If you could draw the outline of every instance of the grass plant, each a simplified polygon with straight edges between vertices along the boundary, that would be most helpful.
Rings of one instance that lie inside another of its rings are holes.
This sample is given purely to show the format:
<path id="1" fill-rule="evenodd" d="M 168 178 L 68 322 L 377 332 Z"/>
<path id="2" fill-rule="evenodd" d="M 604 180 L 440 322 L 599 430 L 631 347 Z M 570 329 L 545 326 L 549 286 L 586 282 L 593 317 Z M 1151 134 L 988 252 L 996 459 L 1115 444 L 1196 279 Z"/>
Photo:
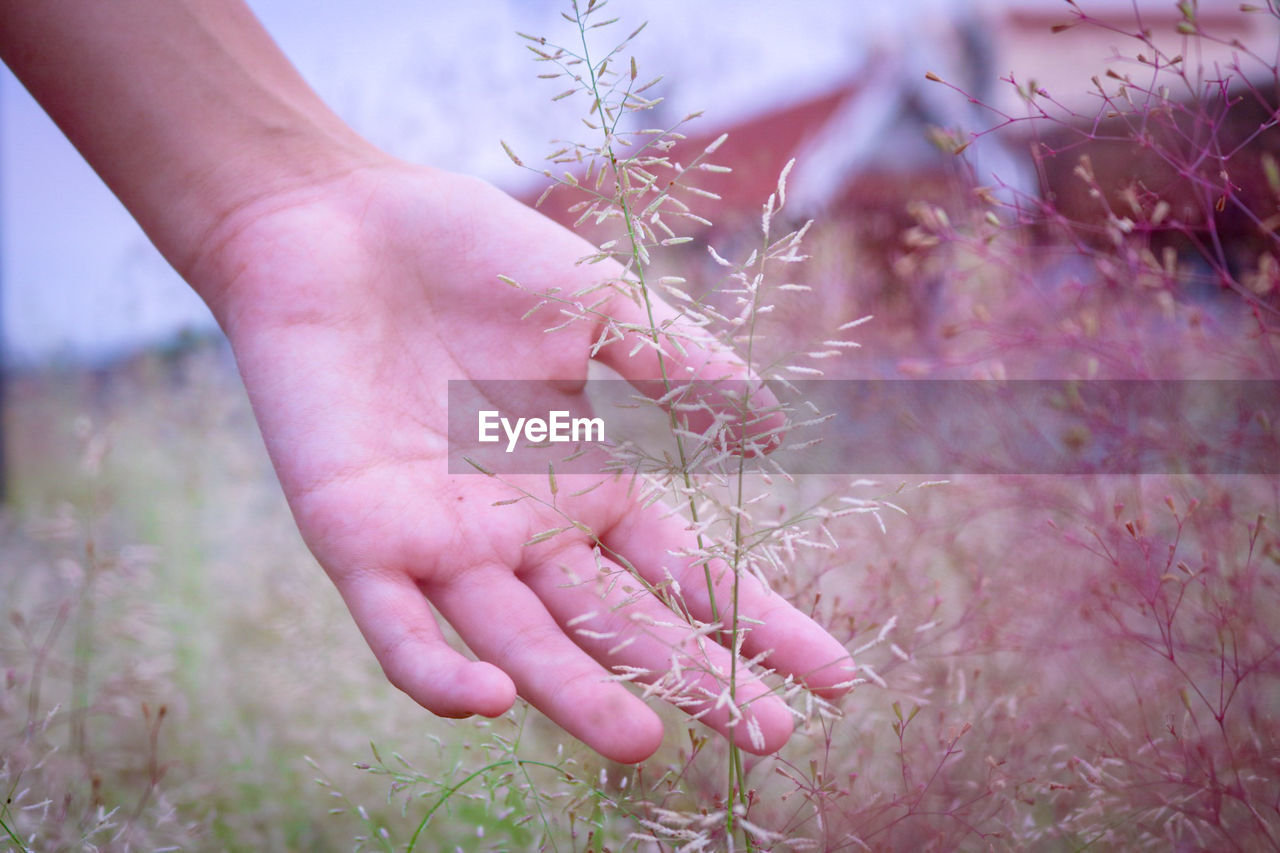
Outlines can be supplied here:
<path id="1" fill-rule="evenodd" d="M 10 422 L 17 493 L 1 547 L 0 850 L 352 849 L 437 851 L 1266 850 L 1280 849 L 1280 487 L 1271 475 L 1196 473 L 1192 444 L 1185 474 L 953 476 L 937 489 L 923 476 L 872 484 L 853 477 L 750 473 L 765 440 L 730 424 L 750 412 L 750 393 L 728 397 L 732 417 L 697 431 L 683 419 L 702 411 L 676 405 L 658 416 L 675 436 L 672 458 L 644 459 L 643 487 L 701 532 L 694 560 L 762 578 L 829 628 L 855 656 L 860 682 L 838 709 L 771 675 L 770 685 L 794 707 L 798 730 L 779 755 L 758 759 L 671 710 L 665 746 L 640 766 L 613 765 L 573 743 L 525 705 L 494 721 L 433 721 L 387 685 L 296 536 L 228 363 L 212 348 L 173 359 L 143 358 L 108 380 L 17 381 Z M 1063 26 L 1104 29 L 1122 47 L 1097 73 L 1096 111 L 1066 110 L 1051 93 L 1013 76 L 1025 113 L 991 112 L 991 125 L 934 133 L 964 172 L 966 151 L 1016 135 L 1046 183 L 1035 196 L 974 178 L 947 204 L 911 204 L 909 228 L 889 245 L 858 243 L 845 222 L 808 224 L 787 206 L 784 174 L 752 233 L 701 246 L 679 226 L 705 227 L 697 177 L 716 171 L 716 150 L 686 151 L 683 123 L 645 129 L 661 87 L 641 75 L 626 51 L 635 32 L 598 2 L 571 5 L 566 38 L 526 40 L 557 93 L 582 99 L 590 140 L 554 146 L 549 199 L 573 195 L 576 216 L 600 249 L 583 263 L 616 263 L 622 272 L 606 285 L 649 307 L 657 294 L 683 309 L 678 325 L 606 326 L 605 342 L 640 331 L 660 358 L 707 334 L 741 354 L 757 379 L 866 376 L 1107 379 L 1276 378 L 1280 185 L 1275 163 L 1277 57 L 1237 48 L 1234 66 L 1198 66 L 1196 45 L 1220 40 L 1192 3 L 1177 3 L 1181 57 L 1138 16 L 1131 25 L 1093 15 L 1084 0 L 1063 4 Z M 747 630 L 730 593 L 702 625 L 671 583 L 655 589 L 690 628 L 738 649 Z M 529 323 L 596 320 L 601 292 L 553 294 Z M 1063 442 L 1112 439 L 1130 428 L 1105 410 Z M 684 702 L 677 683 L 653 672 L 646 692 Z M 1280 31 L 1280 9 L 1270 2 L 1240 12 Z M 735 671 L 718 675 L 731 706 Z"/>

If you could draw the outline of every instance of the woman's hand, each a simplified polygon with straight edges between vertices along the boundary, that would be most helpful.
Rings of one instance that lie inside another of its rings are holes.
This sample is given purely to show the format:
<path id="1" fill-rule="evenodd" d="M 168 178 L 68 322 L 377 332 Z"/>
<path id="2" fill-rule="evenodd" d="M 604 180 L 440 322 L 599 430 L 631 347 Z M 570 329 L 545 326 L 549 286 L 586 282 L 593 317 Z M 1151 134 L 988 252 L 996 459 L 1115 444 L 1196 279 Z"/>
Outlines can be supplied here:
<path id="1" fill-rule="evenodd" d="M 781 748 L 792 730 L 791 712 L 743 667 L 734 693 L 746 722 L 734 727 L 728 706 L 707 709 L 727 687 L 730 652 L 694 633 L 608 555 L 619 555 L 653 585 L 675 576 L 696 619 L 711 620 L 702 565 L 691 565 L 692 533 L 660 506 L 640 508 L 624 482 L 610 480 L 585 495 L 551 497 L 546 476 L 499 479 L 448 473 L 446 392 L 448 379 L 554 380 L 557 395 L 585 380 L 588 354 L 601 326 L 584 320 L 547 335 L 540 317 L 520 318 L 552 286 L 572 292 L 618 271 L 575 262 L 592 251 L 587 243 L 481 181 L 388 161 L 260 202 L 227 219 L 193 270 L 232 342 L 267 445 L 304 538 L 341 593 L 391 682 L 440 716 L 499 715 L 520 695 L 576 737 L 611 759 L 634 763 L 653 753 L 663 736 L 658 716 L 610 674 L 616 666 L 642 668 L 650 681 L 665 676 L 679 704 L 753 753 Z M 828 696 L 850 678 L 851 662 L 841 645 L 801 612 L 744 576 L 740 613 L 765 623 L 751 628 L 743 651 Z M 732 357 L 710 345 L 690 348 L 670 370 L 704 377 L 744 371 Z M 598 357 L 630 380 L 659 377 L 651 349 L 628 359 L 629 341 L 601 349 Z M 433 604 L 480 660 L 471 661 L 449 646 L 432 614 Z M 619 295 L 605 308 L 622 322 L 648 323 L 631 301 Z M 584 525 L 533 546 L 525 545 L 536 533 L 564 525 L 566 516 Z M 513 485 L 543 499 L 493 506 L 514 496 Z M 724 602 L 732 579 L 723 565 L 714 568 Z M 523 291 L 500 282 L 500 273 L 520 280 Z"/>

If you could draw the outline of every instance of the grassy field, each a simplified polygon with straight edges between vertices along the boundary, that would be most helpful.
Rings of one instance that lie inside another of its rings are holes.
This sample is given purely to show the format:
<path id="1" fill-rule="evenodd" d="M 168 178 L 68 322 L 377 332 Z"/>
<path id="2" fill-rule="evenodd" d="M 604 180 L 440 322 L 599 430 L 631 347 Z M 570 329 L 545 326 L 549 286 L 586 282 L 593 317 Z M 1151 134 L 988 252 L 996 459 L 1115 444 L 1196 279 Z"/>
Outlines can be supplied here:
<path id="1" fill-rule="evenodd" d="M 417 850 L 587 849 L 607 838 L 614 849 L 664 814 L 694 814 L 718 802 L 723 746 L 670 715 L 664 750 L 639 770 L 601 763 L 522 707 L 494 723 L 440 721 L 424 713 L 385 682 L 334 592 L 296 535 L 228 356 L 217 344 L 176 354 L 139 356 L 109 370 L 32 373 L 13 383 L 9 409 L 12 503 L 4 521 L 0 660 L 6 677 L 0 719 L 8 829 L 37 849 L 402 849 L 445 791 L 464 782 L 417 840 Z M 1276 483 L 1267 477 L 972 478 L 892 496 L 910 515 L 885 511 L 886 533 L 865 515 L 834 526 L 840 549 L 798 558 L 777 585 L 818 614 L 856 654 L 866 680 L 844 704 L 843 718 L 813 715 L 778 758 L 749 762 L 754 822 L 825 849 L 846 849 L 855 835 L 875 849 L 968 846 L 1119 849 L 1145 843 L 1275 838 L 1280 700 L 1280 544 L 1267 518 L 1276 518 Z M 786 503 L 829 485 L 805 477 Z M 634 841 L 635 849 L 677 849 L 678 838 L 663 843 Z"/>
<path id="2" fill-rule="evenodd" d="M 556 851 L 867 850 L 1280 850 L 1280 479 L 1264 474 L 957 475 L 869 483 L 841 474 L 753 483 L 717 508 L 738 552 L 744 528 L 774 587 L 825 625 L 854 654 L 859 682 L 836 709 L 774 680 L 797 714 L 797 733 L 777 756 L 750 758 L 669 709 L 663 748 L 638 767 L 609 765 L 520 704 L 499 721 L 438 721 L 386 684 L 334 591 L 299 541 L 226 349 L 208 341 L 127 359 L 105 370 L 47 369 L 15 377 L 5 409 L 11 496 L 0 530 L 0 788 L 0 850 L 552 850 Z M 669 147 L 619 157 L 614 133 L 580 149 L 613 169 L 635 169 L 615 199 L 591 197 L 624 225 L 630 245 L 601 251 L 653 276 L 679 271 L 679 293 L 736 342 L 748 327 L 756 366 L 772 365 L 862 313 L 880 316 L 856 331 L 864 348 L 842 362 L 807 355 L 831 377 L 1141 379 L 1275 378 L 1280 375 L 1280 244 L 1275 225 L 1280 171 L 1262 141 L 1277 130 L 1270 119 L 1228 146 L 1226 86 L 1203 85 L 1138 31 L 1131 62 L 1100 86 L 1100 112 L 1128 129 L 1040 116 L 1064 137 L 1090 210 L 1076 220 L 1039 198 L 1000 199 L 991 187 L 964 186 L 947 205 L 902 200 L 909 223 L 893 241 L 857 241 L 849 222 L 807 232 L 805 267 L 777 270 L 801 251 L 768 227 L 805 229 L 769 204 L 760 234 L 723 244 L 766 248 L 731 262 L 686 245 L 649 267 L 648 252 L 670 243 L 632 212 L 662 210 L 675 183 L 651 180 Z M 603 68 L 531 37 L 534 53 L 575 80 L 601 121 L 636 107 L 633 69 L 602 92 Z M 1088 411 L 1088 430 L 1050 436 L 1065 447 L 1155 440 L 1104 406 Z M 1103 184 L 1082 149 L 1116 142 L 1120 167 L 1134 150 L 1159 168 Z M 1275 455 L 1278 425 L 1243 401 L 1232 417 Z M 1193 192 L 1177 211 L 1146 186 L 1168 168 Z M 1165 448 L 1192 473 L 1205 450 L 1192 438 Z M 709 477 L 684 493 L 712 508 L 722 487 Z M 1178 33 L 1208 39 L 1188 3 Z M 958 155 L 972 140 L 957 131 L 938 139 Z M 1260 203 L 1236 191 L 1251 167 Z M 778 286 L 761 302 L 766 259 Z M 1275 79 L 1274 59 L 1252 57 Z M 1047 103 L 1027 89 L 1029 111 Z"/>
<path id="3" fill-rule="evenodd" d="M 179 846 L 185 849 L 348 849 L 362 822 L 325 813 L 344 804 L 316 784 L 308 754 L 357 802 L 390 820 L 384 781 L 352 769 L 352 762 L 369 756 L 369 741 L 434 756 L 431 735 L 455 744 L 477 733 L 428 716 L 386 683 L 334 591 L 297 536 L 228 355 L 215 345 L 173 357 L 141 356 L 102 372 L 66 370 L 24 375 L 13 383 L 8 411 L 11 505 L 5 517 L 0 589 L 6 617 L 0 638 L 0 664 L 7 675 L 0 716 L 5 788 L 13 798 L 5 821 L 22 837 L 35 830 L 39 849 L 80 848 L 79 838 L 113 849 Z"/>

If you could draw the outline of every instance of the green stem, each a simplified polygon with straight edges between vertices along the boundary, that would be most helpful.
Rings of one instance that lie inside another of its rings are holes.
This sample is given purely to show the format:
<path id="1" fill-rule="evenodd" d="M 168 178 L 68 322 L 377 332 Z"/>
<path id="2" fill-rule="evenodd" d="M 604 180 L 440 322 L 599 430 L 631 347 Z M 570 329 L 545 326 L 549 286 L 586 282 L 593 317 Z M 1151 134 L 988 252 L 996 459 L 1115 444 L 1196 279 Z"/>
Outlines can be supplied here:
<path id="1" fill-rule="evenodd" d="M 10 812 L 6 803 L 2 810 L 0 810 L 0 827 L 22 853 L 28 853 L 29 849 L 16 834 L 4 819 L 4 816 Z"/>
<path id="2" fill-rule="evenodd" d="M 524 708 L 510 752 L 518 770 L 528 786 L 528 790 L 532 792 L 537 790 L 525 767 L 532 762 L 525 762 L 520 759 L 518 753 L 529 711 L 527 703 Z M 559 848 L 554 836 L 551 831 L 551 824 L 546 815 L 541 803 L 541 797 L 534 795 L 532 799 L 539 818 L 544 828 L 546 838 L 550 839 L 553 850 L 559 853 Z"/>
<path id="3" fill-rule="evenodd" d="M 730 702 L 737 708 L 736 691 L 739 658 L 738 651 L 740 626 L 739 608 L 741 577 L 744 556 L 742 520 L 745 503 L 745 473 L 746 457 L 743 451 L 738 459 L 735 505 L 739 511 L 734 514 L 734 541 L 733 558 L 731 650 L 730 663 Z M 765 230 L 760 255 L 760 274 L 752 291 L 747 332 L 747 346 L 744 358 L 749 370 L 753 362 L 759 291 L 768 256 L 769 234 Z M 745 809 L 748 804 L 746 787 L 740 752 L 731 740 L 730 792 L 736 777 L 738 799 Z M 751 837 L 744 832 L 744 839 L 748 852 L 755 849 Z M 747 402 L 744 389 L 743 411 L 746 423 Z M 727 828 L 732 832 L 732 817 L 727 820 Z M 726 814 L 732 815 L 732 807 Z"/>
<path id="4" fill-rule="evenodd" d="M 575 2 L 575 14 L 583 49 L 583 61 L 589 71 L 591 91 L 602 128 L 606 134 L 605 151 L 613 168 L 618 187 L 616 201 L 623 215 L 635 271 L 649 326 L 647 331 L 656 348 L 661 379 L 665 394 L 671 391 L 671 383 L 653 310 L 653 304 L 639 250 L 642 239 L 635 226 L 635 216 L 624 186 L 625 172 L 621 170 L 611 141 L 616 122 L 610 122 L 605 112 L 604 101 L 585 35 L 587 28 Z M 696 502 L 693 496 L 693 482 L 683 437 L 676 431 L 680 424 L 672 407 L 668 412 L 669 425 L 675 437 L 681 477 L 687 493 L 691 521 L 695 526 L 700 522 Z M 709 561 L 704 563 L 704 580 L 706 584 L 712 621 L 716 622 L 720 619 Z M 697 533 L 699 551 L 705 551 L 705 543 L 702 534 Z"/>
<path id="5" fill-rule="evenodd" d="M 87 733 L 87 721 L 89 701 L 89 680 L 92 655 L 95 615 L 95 588 L 98 571 L 98 563 L 93 543 L 91 527 L 89 540 L 85 550 L 86 561 L 84 585 L 81 590 L 79 610 L 76 617 L 71 678 L 71 713 L 70 717 L 72 753 L 88 765 L 89 753 Z"/>
<path id="6" fill-rule="evenodd" d="M 412 853 L 420 836 L 434 815 L 456 792 L 475 779 L 493 770 L 510 766 L 534 766 L 546 768 L 554 771 L 572 782 L 572 777 L 561 768 L 553 764 L 537 761 L 528 761 L 512 758 L 491 763 L 474 771 L 446 790 L 422 819 L 412 835 L 406 849 L 406 853 Z"/>
<path id="7" fill-rule="evenodd" d="M 672 389 L 640 250 L 641 239 L 630 202 L 627 174 L 620 166 L 611 141 L 617 122 L 610 122 L 586 37 L 587 26 L 575 2 L 574 10 L 583 49 L 583 60 L 589 75 L 591 92 L 602 129 L 606 135 L 603 152 L 608 158 L 617 183 L 616 202 L 622 214 L 631 251 L 632 264 L 649 324 L 647 331 L 655 346 L 664 392 L 669 393 Z M 740 627 L 739 599 L 743 544 L 742 513 L 737 512 L 734 523 L 734 547 L 732 563 L 732 612 L 729 634 L 731 657 L 729 690 L 731 703 L 737 709 L 736 692 Z M 745 807 L 748 802 L 740 750 L 731 734 L 729 741 L 726 822 L 726 831 L 731 838 L 734 833 L 734 797 Z M 685 487 L 692 524 L 698 525 L 699 520 L 693 480 L 683 437 L 678 430 L 680 424 L 674 408 L 668 408 L 669 425 L 675 438 L 681 479 Z M 720 617 L 710 559 L 702 564 L 712 621 L 718 622 Z M 751 368 L 759 284 L 753 292 L 747 339 L 746 366 Z M 744 504 L 745 456 L 739 455 L 736 504 L 739 511 Z M 768 236 L 766 232 L 760 260 L 762 273 L 767 258 Z M 706 554 L 704 535 L 698 532 L 697 542 L 700 553 Z M 750 837 L 744 833 L 743 837 L 747 851 L 756 849 Z"/>

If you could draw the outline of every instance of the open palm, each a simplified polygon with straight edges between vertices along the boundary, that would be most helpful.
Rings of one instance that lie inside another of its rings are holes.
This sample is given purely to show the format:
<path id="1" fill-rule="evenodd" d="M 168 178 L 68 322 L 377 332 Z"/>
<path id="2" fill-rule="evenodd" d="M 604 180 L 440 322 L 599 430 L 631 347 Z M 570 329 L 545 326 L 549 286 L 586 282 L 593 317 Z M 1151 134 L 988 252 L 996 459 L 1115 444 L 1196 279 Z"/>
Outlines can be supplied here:
<path id="1" fill-rule="evenodd" d="M 650 681 L 675 669 L 684 675 L 670 682 L 682 705 L 745 748 L 761 754 L 779 749 L 792 731 L 791 713 L 757 680 L 741 670 L 735 696 L 747 725 L 733 725 L 737 713 L 713 700 L 724 688 L 731 659 L 727 650 L 697 636 L 608 556 L 619 555 L 650 584 L 674 575 L 694 616 L 710 620 L 702 566 L 689 566 L 690 532 L 659 505 L 641 509 L 623 482 L 609 481 L 579 498 L 558 494 L 553 509 L 546 477 L 513 480 L 536 499 L 494 507 L 513 495 L 511 481 L 448 473 L 446 390 L 450 378 L 556 380 L 557 394 L 585 379 L 588 355 L 600 329 L 582 321 L 548 336 L 540 322 L 520 319 L 547 288 L 583 288 L 609 272 L 574 262 L 591 250 L 585 242 L 480 181 L 390 162 L 246 210 L 201 273 L 218 278 L 221 313 L 279 477 L 306 542 L 337 586 L 390 680 L 429 710 L 444 716 L 501 715 L 519 694 L 572 734 L 611 759 L 640 761 L 657 749 L 663 733 L 659 717 L 625 686 L 607 678 L 619 666 L 645 670 Z M 743 586 L 742 613 L 763 622 L 748 637 L 743 651 L 829 695 L 850 676 L 844 648 L 810 619 L 749 579 Z M 598 356 L 628 379 L 653 379 L 659 374 L 650 350 L 628 359 L 629 344 L 606 346 Z M 430 605 L 451 624 L 479 661 L 463 656 L 445 641 Z M 732 365 L 723 354 L 691 348 L 685 366 Z M 533 546 L 525 544 L 535 533 L 563 525 L 566 515 L 584 525 Z M 640 321 L 631 302 L 618 296 L 607 309 L 620 319 Z M 525 291 L 502 284 L 499 273 L 519 278 Z"/>

